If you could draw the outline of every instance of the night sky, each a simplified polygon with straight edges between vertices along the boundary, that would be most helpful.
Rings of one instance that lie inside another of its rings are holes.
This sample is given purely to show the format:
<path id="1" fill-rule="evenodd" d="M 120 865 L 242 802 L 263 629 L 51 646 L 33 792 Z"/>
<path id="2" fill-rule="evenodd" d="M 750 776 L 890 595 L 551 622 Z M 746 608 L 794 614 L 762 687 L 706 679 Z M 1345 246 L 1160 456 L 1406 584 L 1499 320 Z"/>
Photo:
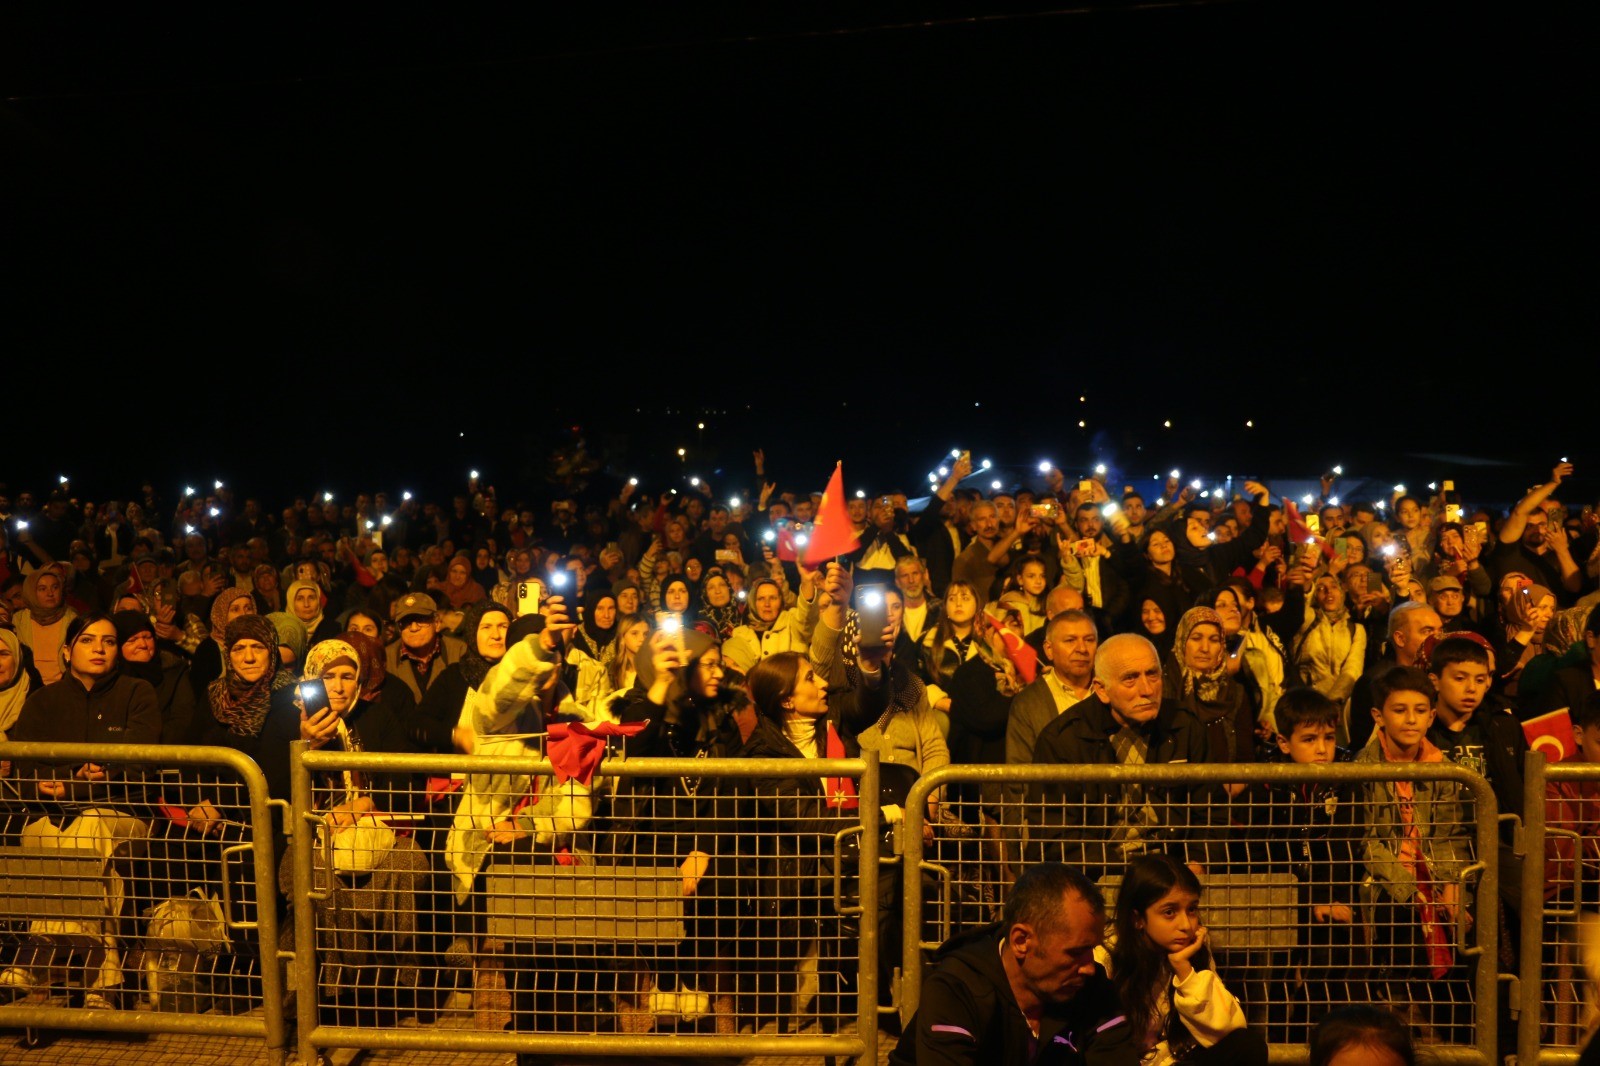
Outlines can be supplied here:
<path id="1" fill-rule="evenodd" d="M 12 440 L 0 473 L 13 489 L 68 471 L 91 498 L 137 481 L 224 476 L 252 492 L 453 485 L 469 465 L 509 488 L 531 483 L 543 454 L 578 426 L 591 447 L 648 478 L 744 469 L 758 443 L 793 487 L 819 487 L 836 457 L 859 482 L 915 488 L 940 453 L 962 444 L 1015 471 L 1047 456 L 1069 468 L 1103 458 L 1128 482 L 1175 463 L 1214 475 L 1309 476 L 1338 461 L 1384 478 L 1457 476 L 1467 494 L 1510 496 L 1565 454 L 1581 465 L 1596 395 L 1592 185 L 1596 100 L 1580 6 L 1241 2 L 1052 13 L 1041 4 L 724 5 L 687 17 L 664 6 L 325 12 L 304 23 L 207 14 L 12 12 L 1 55 L 7 408 Z"/>

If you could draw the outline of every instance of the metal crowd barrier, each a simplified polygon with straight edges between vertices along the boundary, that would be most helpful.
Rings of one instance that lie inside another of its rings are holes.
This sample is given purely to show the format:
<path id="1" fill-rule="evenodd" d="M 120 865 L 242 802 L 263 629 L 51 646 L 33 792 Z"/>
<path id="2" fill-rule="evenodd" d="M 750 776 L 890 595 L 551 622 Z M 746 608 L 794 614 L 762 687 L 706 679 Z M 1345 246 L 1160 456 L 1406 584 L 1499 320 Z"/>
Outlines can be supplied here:
<path id="1" fill-rule="evenodd" d="M 1600 764 L 1548 764 L 1540 751 L 1529 752 L 1525 766 L 1525 828 L 1531 854 L 1525 855 L 1522 882 L 1518 1061 L 1524 1063 L 1576 1063 L 1582 1042 L 1596 1017 L 1591 978 L 1582 957 L 1586 931 L 1592 943 L 1600 910 Z"/>
<path id="2" fill-rule="evenodd" d="M 1482 777 L 1454 764 L 1346 764 L 1316 767 L 1282 764 L 1087 766 L 948 766 L 917 779 L 906 801 L 903 846 L 902 962 L 897 1002 L 903 1020 L 916 1011 L 930 952 L 955 933 L 997 921 L 1011 881 L 1024 863 L 1051 860 L 1077 865 L 1100 883 L 1111 903 L 1127 860 L 1146 851 L 1163 851 L 1204 868 L 1201 910 L 1221 978 L 1245 1006 L 1251 1025 L 1263 1027 L 1275 1063 L 1305 1062 L 1309 1034 L 1326 1009 L 1349 1003 L 1387 1003 L 1406 1018 L 1435 1061 L 1493 1063 L 1497 1058 L 1499 814 L 1493 793 Z M 1432 835 L 1424 847 L 1437 899 L 1434 928 L 1449 935 L 1448 965 L 1429 944 L 1416 902 L 1399 898 L 1368 872 L 1371 840 L 1369 790 L 1382 800 L 1396 782 L 1410 782 L 1418 809 L 1426 800 Z M 1292 832 L 1293 819 L 1314 809 L 1331 831 L 1327 842 L 1307 846 Z M 941 802 L 930 847 L 923 844 L 930 796 Z"/>
<path id="3" fill-rule="evenodd" d="M 275 907 L 272 819 L 265 781 L 254 761 L 231 749 L 171 746 L 0 743 L 0 760 L 13 768 L 0 782 L 0 1000 L 0 1029 L 67 1030 L 225 1035 L 262 1041 L 266 1062 L 283 1063 L 288 1042 Z"/>
<path id="4" fill-rule="evenodd" d="M 552 763 L 525 756 L 440 756 L 321 752 L 296 748 L 292 802 L 293 988 L 301 1062 L 314 1063 L 321 1048 L 389 1048 L 667 1056 L 772 1054 L 876 1057 L 880 833 L 877 803 L 863 800 L 858 811 L 826 806 L 818 777 L 870 799 L 878 795 L 877 758 L 843 760 L 606 759 L 588 786 L 556 780 Z"/>

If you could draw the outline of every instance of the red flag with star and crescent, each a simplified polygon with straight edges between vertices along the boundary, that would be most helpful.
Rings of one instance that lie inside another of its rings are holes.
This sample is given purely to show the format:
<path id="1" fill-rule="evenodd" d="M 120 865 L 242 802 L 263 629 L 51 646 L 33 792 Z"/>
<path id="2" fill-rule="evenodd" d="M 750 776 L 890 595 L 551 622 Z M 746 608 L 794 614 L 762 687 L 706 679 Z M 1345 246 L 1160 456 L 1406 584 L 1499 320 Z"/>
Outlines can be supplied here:
<path id="1" fill-rule="evenodd" d="M 856 810 L 858 806 L 858 798 L 854 780 L 848 777 L 827 777 L 825 781 L 827 797 L 827 806 L 840 810 Z M 830 722 L 827 727 L 827 733 L 824 756 L 829 759 L 845 759 L 849 757 L 834 725 Z"/>
<path id="2" fill-rule="evenodd" d="M 807 567 L 815 567 L 826 561 L 851 552 L 859 546 L 859 539 L 855 532 L 847 510 L 840 461 L 836 467 L 824 492 L 808 541 L 805 545 L 802 560 Z"/>

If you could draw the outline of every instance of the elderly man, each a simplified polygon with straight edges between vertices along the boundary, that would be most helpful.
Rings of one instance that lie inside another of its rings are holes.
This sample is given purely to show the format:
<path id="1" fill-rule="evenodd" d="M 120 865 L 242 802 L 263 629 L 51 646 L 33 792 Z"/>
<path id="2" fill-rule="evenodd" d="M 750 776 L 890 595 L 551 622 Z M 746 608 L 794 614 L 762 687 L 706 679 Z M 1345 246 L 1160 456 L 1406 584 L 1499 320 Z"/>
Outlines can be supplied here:
<path id="1" fill-rule="evenodd" d="M 1053 860 L 1079 865 L 1097 878 L 1147 850 L 1166 850 L 1199 867 L 1219 841 L 1207 837 L 1211 811 L 1224 795 L 1219 785 L 1175 784 L 1168 786 L 1077 781 L 1038 783 L 1029 789 L 1027 857 L 1032 861 Z M 1192 713 L 1175 703 L 1163 701 L 1161 665 L 1156 647 L 1140 635 L 1119 633 L 1099 645 L 1094 662 L 1093 694 L 1063 711 L 1040 731 L 1032 753 L 1034 765 L 1086 765 L 1201 764 L 1213 761 L 1205 728 Z"/>
<path id="2" fill-rule="evenodd" d="M 1107 926 L 1104 899 L 1092 881 L 1074 869 L 1052 863 L 1033 866 L 1018 879 L 1007 901 L 1002 921 L 962 934 L 939 950 L 935 968 L 924 982 L 921 1003 L 889 1060 L 893 1066 L 952 1066 L 1030 1063 L 1040 1066 L 1132 1066 L 1139 1061 L 1136 1040 L 1116 992 L 1093 958 Z"/>
<path id="3" fill-rule="evenodd" d="M 1386 646 L 1382 655 L 1356 682 L 1351 694 L 1347 727 L 1351 749 L 1359 751 L 1371 737 L 1374 724 L 1368 712 L 1373 705 L 1371 679 L 1392 664 L 1411 667 L 1418 665 L 1418 655 L 1425 641 L 1443 631 L 1443 621 L 1438 612 L 1426 604 L 1408 601 L 1398 604 L 1388 615 Z"/>

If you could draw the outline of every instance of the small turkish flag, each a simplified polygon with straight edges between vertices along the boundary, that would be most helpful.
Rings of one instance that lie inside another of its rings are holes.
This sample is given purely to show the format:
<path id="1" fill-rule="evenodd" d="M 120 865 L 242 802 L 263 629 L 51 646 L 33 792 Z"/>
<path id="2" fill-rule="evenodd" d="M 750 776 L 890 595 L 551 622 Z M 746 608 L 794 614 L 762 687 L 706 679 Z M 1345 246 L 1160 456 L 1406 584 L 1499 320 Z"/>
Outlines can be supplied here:
<path id="1" fill-rule="evenodd" d="M 802 558 L 807 568 L 813 568 L 825 561 L 851 552 L 859 546 L 859 539 L 855 532 L 846 507 L 841 462 L 837 464 L 822 498 L 811 533 L 802 553 Z"/>
<path id="2" fill-rule="evenodd" d="M 850 777 L 825 778 L 827 795 L 826 802 L 827 806 L 842 810 L 857 810 L 858 800 L 854 781 Z M 834 726 L 831 722 L 827 724 L 827 736 L 825 742 L 825 757 L 829 759 L 846 759 L 848 755 Z"/>
<path id="3" fill-rule="evenodd" d="M 1523 724 L 1524 733 L 1531 749 L 1543 751 L 1548 762 L 1559 762 L 1573 754 L 1577 749 L 1576 737 L 1570 717 L 1570 708 L 1562 708 L 1527 720 Z"/>

